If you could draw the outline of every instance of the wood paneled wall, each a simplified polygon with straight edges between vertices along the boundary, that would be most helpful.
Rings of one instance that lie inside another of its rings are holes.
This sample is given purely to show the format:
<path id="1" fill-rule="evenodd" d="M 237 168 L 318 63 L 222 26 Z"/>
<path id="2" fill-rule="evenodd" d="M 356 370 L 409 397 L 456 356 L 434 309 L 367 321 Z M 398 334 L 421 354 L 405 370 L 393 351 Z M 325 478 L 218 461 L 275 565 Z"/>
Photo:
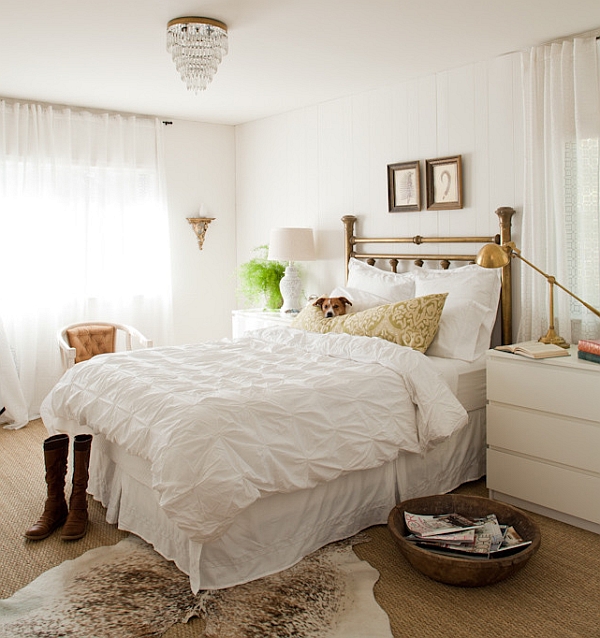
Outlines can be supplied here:
<path id="1" fill-rule="evenodd" d="M 494 210 L 502 205 L 516 208 L 515 237 L 519 241 L 522 198 L 523 153 L 519 55 L 514 54 L 377 90 L 346 97 L 236 127 L 236 199 L 237 261 L 247 261 L 253 247 L 267 243 L 271 226 L 309 226 L 315 228 L 319 261 L 303 266 L 307 294 L 324 294 L 344 280 L 342 215 L 357 215 L 366 234 L 429 235 L 494 234 L 499 226 Z M 462 154 L 465 204 L 462 210 L 426 211 L 424 159 Z M 386 164 L 421 159 L 423 209 L 418 212 L 388 213 Z"/>

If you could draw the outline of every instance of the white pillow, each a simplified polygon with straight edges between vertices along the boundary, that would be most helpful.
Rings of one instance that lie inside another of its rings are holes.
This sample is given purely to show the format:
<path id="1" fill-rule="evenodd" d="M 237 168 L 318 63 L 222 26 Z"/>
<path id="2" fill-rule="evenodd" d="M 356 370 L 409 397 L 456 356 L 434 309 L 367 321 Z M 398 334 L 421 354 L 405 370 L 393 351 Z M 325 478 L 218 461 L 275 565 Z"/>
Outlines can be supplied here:
<path id="1" fill-rule="evenodd" d="M 458 359 L 470 362 L 478 358 L 479 338 L 480 331 L 488 312 L 483 305 L 471 300 L 467 301 L 462 300 L 458 302 L 447 302 L 443 310 L 439 325 L 437 334 L 427 350 L 428 355 L 452 359 Z"/>
<path id="2" fill-rule="evenodd" d="M 383 298 L 360 289 L 347 287 L 337 287 L 330 293 L 329 297 L 345 297 L 352 302 L 352 306 L 347 307 L 346 312 L 349 313 L 361 312 L 379 305 L 385 305 L 391 302 L 387 299 Z"/>
<path id="3" fill-rule="evenodd" d="M 388 302 L 403 301 L 415 297 L 415 277 L 412 271 L 404 273 L 396 273 L 389 271 L 384 271 L 352 257 L 349 262 L 348 279 L 347 284 L 348 288 L 355 288 L 383 298 Z"/>
<path id="4" fill-rule="evenodd" d="M 419 296 L 447 292 L 448 296 L 440 324 L 440 335 L 434 350 L 445 352 L 443 356 L 471 361 L 477 358 L 490 347 L 491 335 L 496 318 L 501 284 L 500 270 L 495 269 L 486 269 L 474 264 L 449 270 L 415 270 L 415 296 Z M 469 331 L 461 328 L 457 330 L 457 322 L 462 320 L 469 324 Z M 443 315 L 449 311 L 446 319 Z"/>

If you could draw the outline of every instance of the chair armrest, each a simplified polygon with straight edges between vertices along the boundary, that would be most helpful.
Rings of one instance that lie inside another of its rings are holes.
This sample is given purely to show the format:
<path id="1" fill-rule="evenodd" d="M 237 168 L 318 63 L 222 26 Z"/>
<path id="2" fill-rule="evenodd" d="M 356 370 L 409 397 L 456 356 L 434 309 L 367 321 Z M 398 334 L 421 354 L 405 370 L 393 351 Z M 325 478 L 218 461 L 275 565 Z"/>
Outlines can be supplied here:
<path id="1" fill-rule="evenodd" d="M 76 349 L 69 346 L 65 336 L 64 329 L 58 331 L 57 338 L 61 355 L 62 362 L 65 369 L 68 369 L 74 366 L 75 362 L 76 354 Z"/>
<path id="2" fill-rule="evenodd" d="M 132 326 L 127 325 L 123 324 L 119 325 L 117 323 L 117 327 L 123 330 L 126 334 L 126 346 L 127 350 L 132 350 L 132 338 L 135 338 L 143 348 L 149 348 L 153 347 L 153 341 L 147 338 L 138 330 Z"/>

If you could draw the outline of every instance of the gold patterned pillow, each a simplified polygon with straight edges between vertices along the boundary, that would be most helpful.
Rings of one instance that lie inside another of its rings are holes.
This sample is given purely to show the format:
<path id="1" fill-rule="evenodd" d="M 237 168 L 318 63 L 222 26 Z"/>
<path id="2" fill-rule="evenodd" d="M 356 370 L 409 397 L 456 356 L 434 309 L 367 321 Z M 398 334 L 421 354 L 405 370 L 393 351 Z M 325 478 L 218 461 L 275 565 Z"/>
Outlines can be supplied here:
<path id="1" fill-rule="evenodd" d="M 432 342 L 436 334 L 447 294 L 441 293 L 415 298 L 391 304 L 377 306 L 364 311 L 331 318 L 325 318 L 320 308 L 310 305 L 306 306 L 292 322 L 290 327 L 318 333 L 345 333 L 357 336 L 379 337 L 397 344 L 407 346 L 424 353 Z"/>

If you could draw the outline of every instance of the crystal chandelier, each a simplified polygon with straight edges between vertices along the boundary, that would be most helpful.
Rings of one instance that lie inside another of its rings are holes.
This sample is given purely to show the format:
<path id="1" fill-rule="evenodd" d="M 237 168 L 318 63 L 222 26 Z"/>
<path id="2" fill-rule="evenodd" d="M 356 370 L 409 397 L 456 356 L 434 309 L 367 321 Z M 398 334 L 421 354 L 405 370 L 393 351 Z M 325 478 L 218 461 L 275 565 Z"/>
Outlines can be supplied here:
<path id="1" fill-rule="evenodd" d="M 227 25 L 217 20 L 200 17 L 181 17 L 169 21 L 167 27 L 167 49 L 171 56 L 181 77 L 188 89 L 195 92 L 205 90 L 214 76 L 223 57 L 228 51 Z"/>

